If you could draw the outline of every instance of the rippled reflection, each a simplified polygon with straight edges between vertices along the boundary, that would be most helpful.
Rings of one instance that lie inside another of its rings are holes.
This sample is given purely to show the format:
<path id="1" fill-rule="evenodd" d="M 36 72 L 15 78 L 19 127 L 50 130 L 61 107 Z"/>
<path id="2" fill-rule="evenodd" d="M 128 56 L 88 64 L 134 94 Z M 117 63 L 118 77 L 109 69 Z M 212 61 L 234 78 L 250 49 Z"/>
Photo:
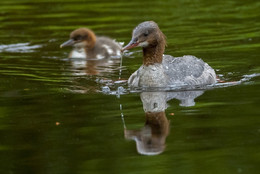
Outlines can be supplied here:
<path id="1" fill-rule="evenodd" d="M 72 67 L 75 71 L 75 75 L 98 75 L 102 73 L 111 73 L 115 71 L 115 69 L 116 68 L 112 67 L 120 63 L 120 58 L 111 58 L 98 60 L 86 59 L 80 59 L 72 58 L 74 59 L 70 59 L 70 60 Z"/>
<path id="2" fill-rule="evenodd" d="M 169 121 L 166 116 L 165 111 L 168 106 L 167 101 L 174 99 L 180 100 L 180 106 L 188 107 L 195 105 L 194 99 L 204 93 L 204 91 L 185 91 L 181 92 L 143 92 L 139 95 L 143 104 L 143 109 L 145 113 L 145 117 L 146 119 L 144 127 L 138 130 L 130 130 L 125 127 L 124 134 L 125 138 L 129 140 L 134 140 L 136 143 L 136 147 L 139 154 L 148 155 L 157 155 L 161 153 L 165 150 L 165 144 L 166 139 L 169 134 Z"/>

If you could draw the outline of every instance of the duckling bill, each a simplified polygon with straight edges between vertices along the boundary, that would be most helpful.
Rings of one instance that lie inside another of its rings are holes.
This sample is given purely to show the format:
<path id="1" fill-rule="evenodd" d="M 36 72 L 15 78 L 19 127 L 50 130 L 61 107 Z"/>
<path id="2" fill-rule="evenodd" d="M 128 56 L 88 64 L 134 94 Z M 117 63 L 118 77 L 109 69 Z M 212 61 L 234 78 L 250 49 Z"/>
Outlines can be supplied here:
<path id="1" fill-rule="evenodd" d="M 121 45 L 113 40 L 107 37 L 103 36 L 96 36 L 95 34 L 92 30 L 85 28 L 80 28 L 71 32 L 69 40 L 60 45 L 60 49 L 61 48 L 68 46 L 72 46 L 74 48 L 73 49 L 69 55 L 69 58 L 81 58 L 96 59 L 100 59 L 112 57 L 117 57 L 121 56 Z"/>

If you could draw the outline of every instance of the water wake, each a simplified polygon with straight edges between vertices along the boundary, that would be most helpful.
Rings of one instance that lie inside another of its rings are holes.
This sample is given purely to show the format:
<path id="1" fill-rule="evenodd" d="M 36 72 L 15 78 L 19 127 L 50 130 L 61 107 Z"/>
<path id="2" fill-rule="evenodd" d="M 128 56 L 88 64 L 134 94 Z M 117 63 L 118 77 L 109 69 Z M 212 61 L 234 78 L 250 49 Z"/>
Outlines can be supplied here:
<path id="1" fill-rule="evenodd" d="M 102 87 L 101 91 L 106 94 L 112 95 L 116 95 L 118 96 L 124 94 L 132 93 L 147 92 L 175 92 L 188 91 L 193 90 L 191 91 L 202 90 L 208 90 L 217 88 L 221 88 L 233 86 L 242 84 L 246 84 L 250 82 L 251 79 L 256 77 L 260 76 L 260 73 L 253 73 L 255 74 L 245 75 L 244 75 L 242 79 L 238 81 L 223 82 L 219 82 L 215 84 L 209 85 L 197 85 L 193 86 L 187 85 L 174 85 L 167 87 L 148 87 L 128 88 L 124 88 L 121 83 L 125 83 L 126 85 L 126 81 L 122 82 L 120 80 L 120 83 L 114 82 L 114 86 L 110 84 L 110 87 L 106 85 Z M 117 84 L 120 84 L 120 86 L 117 86 Z"/>

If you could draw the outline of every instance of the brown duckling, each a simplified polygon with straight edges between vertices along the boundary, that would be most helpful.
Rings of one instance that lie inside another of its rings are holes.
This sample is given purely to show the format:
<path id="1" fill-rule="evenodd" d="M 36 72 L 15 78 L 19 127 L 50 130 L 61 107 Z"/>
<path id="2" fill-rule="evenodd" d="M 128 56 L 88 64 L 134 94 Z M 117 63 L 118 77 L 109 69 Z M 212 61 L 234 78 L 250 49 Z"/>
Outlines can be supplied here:
<path id="1" fill-rule="evenodd" d="M 73 50 L 71 52 L 69 56 L 69 58 L 79 58 L 96 59 L 100 59 L 112 57 L 120 57 L 121 55 L 121 45 L 115 41 L 107 37 L 101 36 L 96 36 L 94 32 L 92 30 L 85 28 L 80 28 L 71 32 L 70 37 L 70 39 L 59 46 L 62 48 L 66 46 L 73 46 Z"/>

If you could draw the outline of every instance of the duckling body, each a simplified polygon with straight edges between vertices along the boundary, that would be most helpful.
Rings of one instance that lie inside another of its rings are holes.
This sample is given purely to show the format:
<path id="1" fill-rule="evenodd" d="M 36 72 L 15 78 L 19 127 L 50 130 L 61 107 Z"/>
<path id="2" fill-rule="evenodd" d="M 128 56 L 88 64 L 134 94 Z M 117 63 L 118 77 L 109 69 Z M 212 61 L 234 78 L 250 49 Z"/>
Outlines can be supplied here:
<path id="1" fill-rule="evenodd" d="M 86 28 L 80 28 L 71 32 L 69 40 L 65 42 L 60 46 L 61 48 L 67 46 L 73 46 L 73 49 L 69 55 L 69 58 L 79 58 L 96 59 L 100 59 L 112 57 L 120 57 L 121 55 L 121 45 L 115 41 L 107 37 L 101 36 L 96 36 L 93 31 L 90 30 Z"/>
<path id="2" fill-rule="evenodd" d="M 122 49 L 125 50 L 140 46 L 143 48 L 143 65 L 135 72 L 131 75 L 128 81 L 129 86 L 134 87 L 169 87 L 175 85 L 205 85 L 212 84 L 216 83 L 216 75 L 214 70 L 206 63 L 204 61 L 193 56 L 174 57 L 169 55 L 163 55 L 166 43 L 165 36 L 161 31 L 156 23 L 152 21 L 148 21 L 140 24 L 134 29 L 132 39 L 128 45 Z"/>
<path id="3" fill-rule="evenodd" d="M 197 85 L 212 84 L 216 82 L 216 75 L 214 70 L 206 63 L 200 59 L 199 59 L 194 56 L 189 55 L 181 57 L 173 57 L 169 55 L 164 55 L 162 64 L 158 63 L 151 65 L 147 66 L 143 65 L 135 72 L 131 75 L 128 81 L 128 85 L 135 87 L 169 87 L 173 85 Z"/>

